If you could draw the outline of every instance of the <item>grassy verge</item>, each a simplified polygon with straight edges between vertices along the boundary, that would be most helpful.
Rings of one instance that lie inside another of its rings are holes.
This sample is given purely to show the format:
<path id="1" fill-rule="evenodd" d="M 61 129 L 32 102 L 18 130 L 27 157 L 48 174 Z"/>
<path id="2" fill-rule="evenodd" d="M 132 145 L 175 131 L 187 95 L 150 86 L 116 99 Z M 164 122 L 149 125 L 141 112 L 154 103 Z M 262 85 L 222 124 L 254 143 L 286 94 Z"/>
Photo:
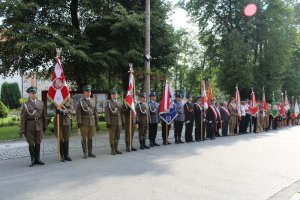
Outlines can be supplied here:
<path id="1" fill-rule="evenodd" d="M 10 126 L 6 126 L 0 127 L 0 141 L 9 140 L 20 139 L 19 133 L 20 127 L 19 129 L 19 125 L 14 125 Z M 106 129 L 106 124 L 105 122 L 101 122 L 98 124 L 97 133 L 103 134 L 108 132 L 107 127 Z M 51 137 L 54 136 L 54 124 L 52 123 L 50 123 L 45 133 L 46 138 L 47 137 Z M 74 123 L 73 123 L 71 131 L 71 135 L 76 135 L 78 134 L 77 125 Z"/>

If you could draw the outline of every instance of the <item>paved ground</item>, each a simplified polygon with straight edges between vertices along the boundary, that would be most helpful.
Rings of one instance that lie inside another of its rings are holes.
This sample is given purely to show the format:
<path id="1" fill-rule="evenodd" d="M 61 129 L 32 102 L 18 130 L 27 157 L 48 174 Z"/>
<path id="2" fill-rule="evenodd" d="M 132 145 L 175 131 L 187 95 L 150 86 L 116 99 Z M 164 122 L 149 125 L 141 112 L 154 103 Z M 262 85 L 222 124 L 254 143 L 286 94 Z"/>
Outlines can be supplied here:
<path id="1" fill-rule="evenodd" d="M 101 146 L 94 151 L 98 158 L 83 160 L 81 150 L 77 149 L 71 152 L 72 162 L 63 163 L 56 161 L 57 157 L 55 152 L 46 154 L 44 160 L 47 165 L 28 168 L 29 161 L 28 157 L 4 160 L 0 160 L 0 200 L 25 199 L 54 200 L 89 199 L 173 199 L 236 200 L 251 199 L 255 200 L 274 199 L 283 199 L 298 200 L 300 189 L 300 126 L 274 132 L 217 138 L 216 140 L 199 143 L 172 145 L 157 147 L 142 151 L 126 153 L 120 156 L 111 156 L 108 146 Z M 121 150 L 125 149 L 123 144 Z"/>

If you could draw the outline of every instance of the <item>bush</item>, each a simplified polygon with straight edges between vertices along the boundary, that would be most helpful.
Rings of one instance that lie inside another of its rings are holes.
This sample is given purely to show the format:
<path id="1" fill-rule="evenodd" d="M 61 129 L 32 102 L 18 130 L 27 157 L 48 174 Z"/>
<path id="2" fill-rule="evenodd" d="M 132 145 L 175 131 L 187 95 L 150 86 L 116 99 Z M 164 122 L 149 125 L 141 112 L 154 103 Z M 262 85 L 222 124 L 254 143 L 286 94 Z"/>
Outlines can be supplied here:
<path id="1" fill-rule="evenodd" d="M 0 118 L 6 118 L 8 115 L 8 109 L 0 100 Z"/>
<path id="2" fill-rule="evenodd" d="M 7 106 L 11 109 L 19 108 L 20 106 L 20 104 L 19 99 L 21 98 L 21 94 L 18 83 L 10 83 L 4 82 L 1 87 L 1 101 Z"/>

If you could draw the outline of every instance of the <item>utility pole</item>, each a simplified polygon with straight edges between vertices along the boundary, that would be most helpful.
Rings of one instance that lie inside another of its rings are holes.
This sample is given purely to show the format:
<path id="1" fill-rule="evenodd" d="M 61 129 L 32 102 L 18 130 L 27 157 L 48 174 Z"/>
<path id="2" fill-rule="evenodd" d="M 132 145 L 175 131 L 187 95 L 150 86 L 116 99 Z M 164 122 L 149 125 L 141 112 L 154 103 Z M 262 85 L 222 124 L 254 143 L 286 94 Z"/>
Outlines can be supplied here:
<path id="1" fill-rule="evenodd" d="M 145 66 L 145 78 L 144 89 L 146 93 L 147 97 L 147 100 L 149 100 L 150 88 L 150 62 L 151 58 L 150 51 L 150 0 L 146 0 L 146 4 L 145 19 L 145 29 L 146 27 L 145 34 L 145 60 L 144 58 Z"/>

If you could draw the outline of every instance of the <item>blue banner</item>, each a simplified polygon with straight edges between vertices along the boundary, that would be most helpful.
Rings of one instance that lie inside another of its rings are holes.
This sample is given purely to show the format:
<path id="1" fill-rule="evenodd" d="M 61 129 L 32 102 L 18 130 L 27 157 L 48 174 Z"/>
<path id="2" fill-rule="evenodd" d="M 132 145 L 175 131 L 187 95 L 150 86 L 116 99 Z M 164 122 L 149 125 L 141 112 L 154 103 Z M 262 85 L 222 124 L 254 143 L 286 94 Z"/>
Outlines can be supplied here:
<path id="1" fill-rule="evenodd" d="M 175 118 L 176 118 L 178 114 L 176 110 L 175 105 L 173 102 L 170 109 L 171 110 L 167 113 L 160 113 L 159 115 L 162 120 L 168 124 L 168 125 L 172 123 Z"/>

